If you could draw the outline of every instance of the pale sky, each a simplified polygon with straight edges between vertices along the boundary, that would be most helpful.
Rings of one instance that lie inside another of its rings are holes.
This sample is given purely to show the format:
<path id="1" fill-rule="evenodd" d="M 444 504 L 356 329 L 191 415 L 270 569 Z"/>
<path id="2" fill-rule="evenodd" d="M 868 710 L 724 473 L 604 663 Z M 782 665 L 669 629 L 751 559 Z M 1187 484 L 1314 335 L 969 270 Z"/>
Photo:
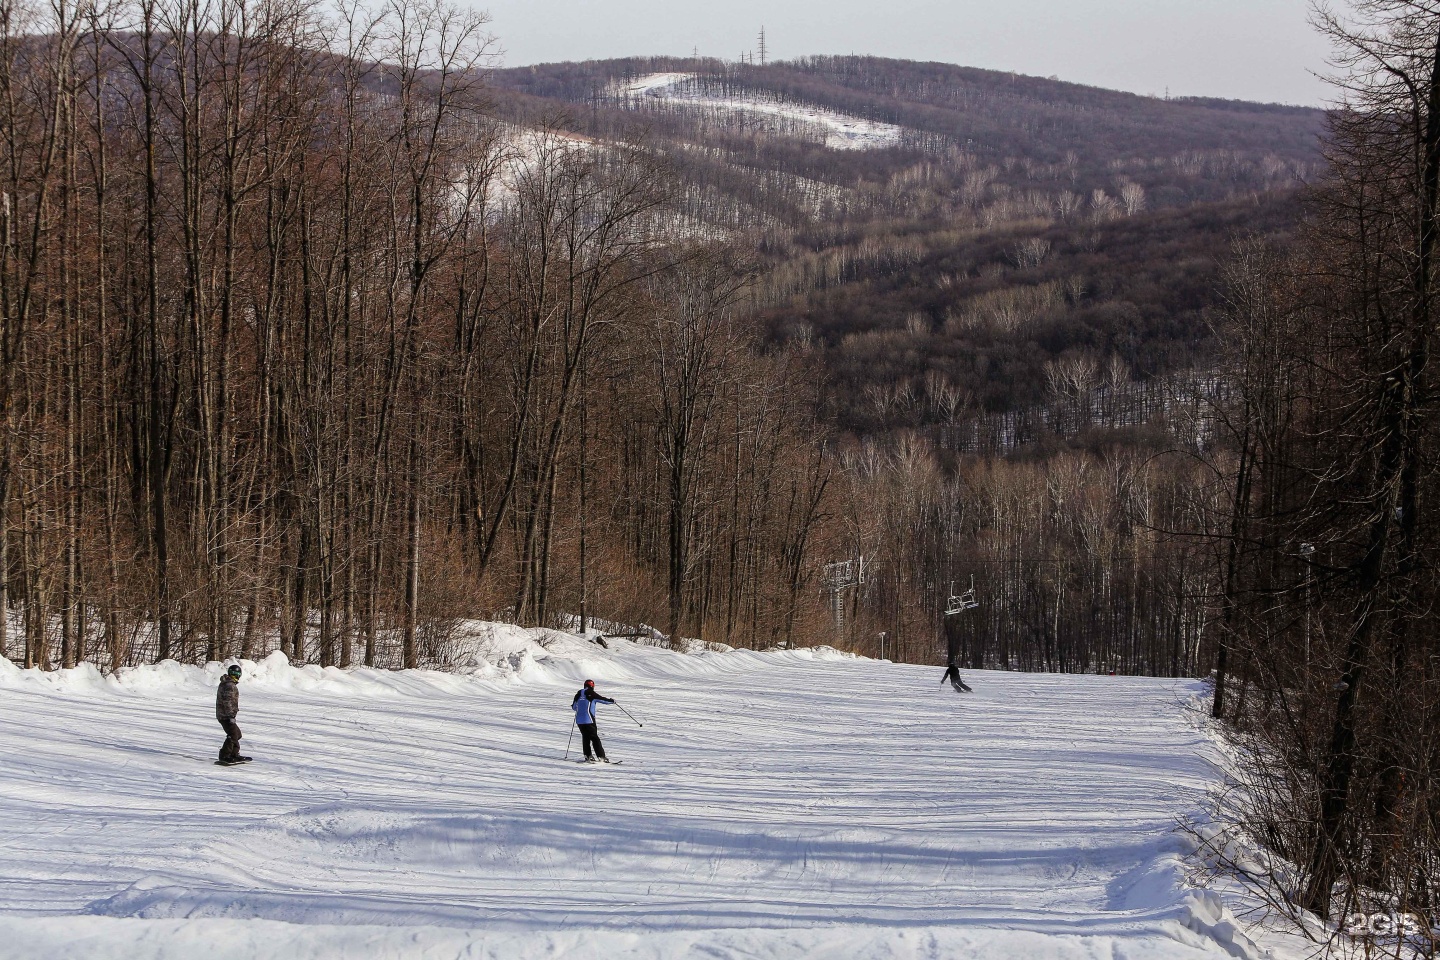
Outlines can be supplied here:
<path id="1" fill-rule="evenodd" d="M 755 47 L 760 26 L 765 27 L 770 58 L 780 59 L 809 54 L 868 54 L 1006 70 L 1146 94 L 1192 95 L 1316 105 L 1328 98 L 1328 88 L 1312 74 L 1326 72 L 1327 46 L 1309 24 L 1310 0 L 862 0 L 721 0 L 702 4 L 676 0 L 476 0 L 493 18 L 490 27 L 504 52 L 503 66 L 639 55 L 712 56 L 732 59 Z"/>

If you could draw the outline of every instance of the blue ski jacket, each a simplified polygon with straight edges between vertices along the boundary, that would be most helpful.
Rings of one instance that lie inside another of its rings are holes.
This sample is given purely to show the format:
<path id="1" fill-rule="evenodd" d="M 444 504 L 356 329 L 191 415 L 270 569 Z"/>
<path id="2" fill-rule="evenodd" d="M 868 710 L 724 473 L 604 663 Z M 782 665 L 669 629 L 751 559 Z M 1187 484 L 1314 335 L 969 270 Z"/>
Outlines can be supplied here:
<path id="1" fill-rule="evenodd" d="M 575 696 L 572 702 L 572 707 L 576 715 L 576 723 L 582 725 L 595 723 L 596 719 L 594 703 L 614 704 L 614 700 L 599 695 L 591 689 L 582 688 Z"/>

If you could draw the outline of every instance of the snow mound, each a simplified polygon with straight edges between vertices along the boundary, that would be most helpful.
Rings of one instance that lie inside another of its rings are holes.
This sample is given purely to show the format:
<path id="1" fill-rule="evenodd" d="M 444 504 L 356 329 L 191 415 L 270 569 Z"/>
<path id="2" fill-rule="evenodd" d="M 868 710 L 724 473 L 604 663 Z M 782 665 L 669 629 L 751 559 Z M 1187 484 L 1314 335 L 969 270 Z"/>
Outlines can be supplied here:
<path id="1" fill-rule="evenodd" d="M 1186 893 L 1183 902 L 1182 922 L 1188 929 L 1214 940 L 1233 956 L 1245 960 L 1257 960 L 1264 955 L 1258 945 L 1241 930 L 1219 895 L 1212 891 L 1203 889 Z"/>
<path id="2" fill-rule="evenodd" d="M 179 691 L 212 690 L 231 661 L 242 665 L 244 689 L 300 692 L 341 697 L 406 698 L 426 689 L 440 695 L 472 689 L 478 681 L 487 687 L 521 684 L 579 683 L 586 679 L 618 681 L 671 680 L 719 675 L 772 662 L 804 662 L 855 659 L 853 655 L 826 646 L 791 650 L 744 651 L 718 643 L 687 639 L 671 649 L 653 640 L 607 636 L 603 646 L 594 641 L 603 634 L 593 629 L 583 636 L 561 631 L 482 621 L 466 621 L 458 628 L 453 644 L 453 662 L 450 670 L 387 670 L 294 664 L 279 650 L 258 661 L 243 659 L 196 666 L 169 660 L 104 674 L 90 662 L 59 670 L 24 669 L 0 656 L 0 689 L 28 687 L 69 695 L 116 694 L 156 696 Z"/>

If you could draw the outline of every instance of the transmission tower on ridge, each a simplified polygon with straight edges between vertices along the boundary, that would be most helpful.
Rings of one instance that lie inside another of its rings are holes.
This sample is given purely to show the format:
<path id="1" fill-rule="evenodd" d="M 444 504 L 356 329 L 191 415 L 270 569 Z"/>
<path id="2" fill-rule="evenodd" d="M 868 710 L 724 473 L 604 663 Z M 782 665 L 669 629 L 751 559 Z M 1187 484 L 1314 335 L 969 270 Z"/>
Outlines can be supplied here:
<path id="1" fill-rule="evenodd" d="M 766 36 L 764 27 L 762 24 L 758 38 L 758 54 L 761 67 L 766 64 L 767 56 Z"/>

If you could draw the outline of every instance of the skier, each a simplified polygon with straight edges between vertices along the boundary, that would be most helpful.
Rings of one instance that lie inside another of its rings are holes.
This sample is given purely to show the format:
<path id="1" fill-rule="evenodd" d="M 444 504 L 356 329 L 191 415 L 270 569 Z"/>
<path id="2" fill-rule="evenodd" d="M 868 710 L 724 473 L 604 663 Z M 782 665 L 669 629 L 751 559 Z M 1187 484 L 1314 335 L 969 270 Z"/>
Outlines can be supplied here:
<path id="1" fill-rule="evenodd" d="M 222 677 L 217 691 L 216 704 L 216 717 L 226 734 L 226 739 L 220 750 L 218 764 L 230 765 L 251 761 L 251 757 L 240 755 L 239 750 L 242 733 L 236 722 L 239 706 L 239 694 L 238 685 L 242 672 L 239 665 L 231 665 Z"/>
<path id="2" fill-rule="evenodd" d="M 960 658 L 960 637 L 958 627 L 958 622 L 948 615 L 945 621 L 945 630 L 947 642 L 947 668 L 941 682 L 942 686 L 948 681 L 956 692 L 972 692 L 970 687 L 966 684 L 960 676 L 957 662 Z"/>
<path id="3" fill-rule="evenodd" d="M 972 692 L 970 687 L 962 680 L 959 674 L 958 667 L 952 658 L 942 679 L 942 685 L 948 680 L 957 692 Z"/>
<path id="4" fill-rule="evenodd" d="M 601 696 L 595 690 L 594 680 L 587 679 L 572 700 L 572 708 L 576 715 L 576 724 L 582 733 L 582 746 L 586 762 L 610 762 L 598 735 L 594 703 L 616 704 L 616 700 Z"/>

